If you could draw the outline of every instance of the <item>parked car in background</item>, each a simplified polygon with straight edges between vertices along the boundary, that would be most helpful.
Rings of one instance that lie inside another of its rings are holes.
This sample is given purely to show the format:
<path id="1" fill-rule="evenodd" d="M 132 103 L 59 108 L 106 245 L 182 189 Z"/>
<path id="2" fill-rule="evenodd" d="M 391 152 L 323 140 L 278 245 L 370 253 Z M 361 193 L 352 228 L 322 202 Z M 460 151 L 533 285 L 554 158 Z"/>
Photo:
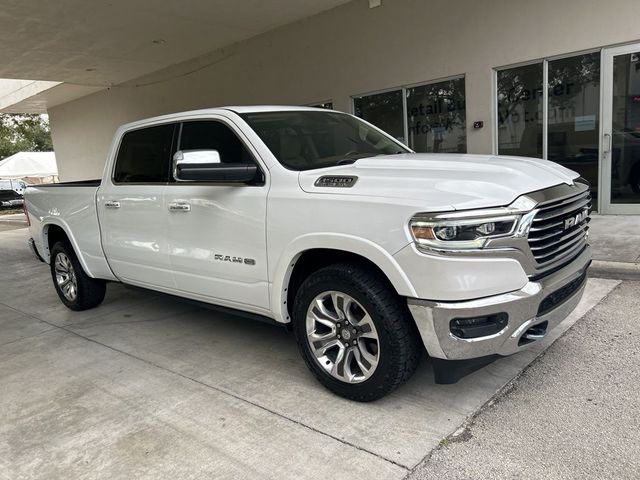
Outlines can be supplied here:
<path id="1" fill-rule="evenodd" d="M 572 171 L 548 161 L 521 158 L 454 154 L 417 154 L 387 134 L 359 118 L 339 112 L 301 107 L 228 107 L 163 116 L 125 125 L 116 132 L 101 180 L 30 186 L 25 197 L 34 253 L 50 265 L 53 283 L 62 302 L 73 311 L 96 307 L 104 299 L 106 282 L 121 282 L 203 302 L 291 327 L 310 371 L 331 391 L 353 400 L 370 401 L 384 396 L 410 378 L 425 347 L 432 360 L 437 382 L 451 382 L 467 371 L 501 356 L 513 354 L 539 341 L 574 309 L 582 296 L 591 257 L 587 234 L 591 200 L 588 184 Z"/>
<path id="2" fill-rule="evenodd" d="M 23 204 L 23 196 L 27 187 L 26 183 L 21 180 L 5 179 L 7 180 L 0 180 L 0 207 L 8 207 L 19 206 Z"/>

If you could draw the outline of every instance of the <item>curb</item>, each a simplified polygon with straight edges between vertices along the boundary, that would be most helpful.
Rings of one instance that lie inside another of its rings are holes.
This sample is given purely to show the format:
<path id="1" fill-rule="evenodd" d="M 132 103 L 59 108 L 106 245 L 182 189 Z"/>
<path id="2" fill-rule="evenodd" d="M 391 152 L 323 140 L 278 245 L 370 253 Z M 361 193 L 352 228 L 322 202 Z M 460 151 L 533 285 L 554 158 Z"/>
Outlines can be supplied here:
<path id="1" fill-rule="evenodd" d="M 593 277 L 621 280 L 636 280 L 640 281 L 640 263 L 613 262 L 609 261 L 593 260 L 589 270 L 589 275 Z"/>

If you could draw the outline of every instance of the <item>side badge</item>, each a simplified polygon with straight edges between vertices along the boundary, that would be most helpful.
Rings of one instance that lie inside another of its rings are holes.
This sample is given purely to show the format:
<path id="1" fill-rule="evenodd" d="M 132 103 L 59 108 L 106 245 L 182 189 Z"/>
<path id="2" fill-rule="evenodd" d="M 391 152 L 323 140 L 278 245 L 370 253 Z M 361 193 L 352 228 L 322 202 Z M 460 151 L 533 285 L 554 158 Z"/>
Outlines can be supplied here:
<path id="1" fill-rule="evenodd" d="M 353 186 L 356 182 L 358 178 L 357 176 L 321 176 L 314 182 L 314 186 L 319 187 L 344 188 L 349 188 Z"/>
<path id="2" fill-rule="evenodd" d="M 243 264 L 251 266 L 257 265 L 255 259 L 233 256 L 218 254 L 214 254 L 214 260 L 226 262 Z"/>

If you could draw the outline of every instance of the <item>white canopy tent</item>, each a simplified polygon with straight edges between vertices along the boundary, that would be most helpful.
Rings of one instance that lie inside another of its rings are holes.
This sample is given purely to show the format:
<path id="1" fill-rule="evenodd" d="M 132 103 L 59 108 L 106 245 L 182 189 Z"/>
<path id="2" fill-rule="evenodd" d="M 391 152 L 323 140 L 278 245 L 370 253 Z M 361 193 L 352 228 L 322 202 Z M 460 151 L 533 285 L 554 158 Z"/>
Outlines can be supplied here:
<path id="1" fill-rule="evenodd" d="M 29 183 L 40 183 L 47 180 L 52 181 L 57 178 L 58 171 L 54 152 L 19 152 L 0 161 L 0 179 L 24 179 Z"/>

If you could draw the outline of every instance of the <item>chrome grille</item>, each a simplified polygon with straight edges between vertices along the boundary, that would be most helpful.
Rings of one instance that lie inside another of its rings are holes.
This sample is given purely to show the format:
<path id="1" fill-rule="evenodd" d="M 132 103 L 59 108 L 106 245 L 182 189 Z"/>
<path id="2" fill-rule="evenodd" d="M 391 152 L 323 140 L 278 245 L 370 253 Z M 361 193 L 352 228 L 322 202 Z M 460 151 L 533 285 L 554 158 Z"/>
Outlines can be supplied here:
<path id="1" fill-rule="evenodd" d="M 591 208 L 591 196 L 588 190 L 570 197 L 551 201 L 539 205 L 538 211 L 533 220 L 528 237 L 528 241 L 531 252 L 540 269 L 551 267 L 564 260 L 569 261 L 583 250 L 587 242 L 589 215 Z"/>

